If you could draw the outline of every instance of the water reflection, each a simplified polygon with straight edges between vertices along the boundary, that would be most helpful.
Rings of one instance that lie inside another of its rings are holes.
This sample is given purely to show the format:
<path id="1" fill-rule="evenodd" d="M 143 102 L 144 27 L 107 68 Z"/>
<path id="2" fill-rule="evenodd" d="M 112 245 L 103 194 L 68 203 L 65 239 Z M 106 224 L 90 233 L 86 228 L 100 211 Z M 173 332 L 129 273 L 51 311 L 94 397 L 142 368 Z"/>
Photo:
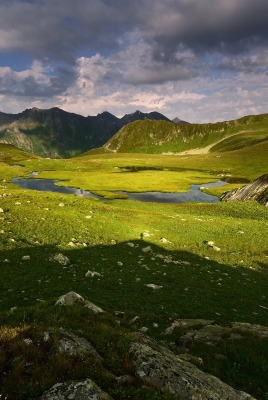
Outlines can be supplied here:
<path id="1" fill-rule="evenodd" d="M 144 192 L 140 193 L 119 191 L 112 192 L 116 194 L 126 194 L 129 199 L 147 202 L 172 203 L 198 202 L 215 203 L 220 201 L 218 197 L 210 195 L 201 191 L 200 188 L 204 189 L 209 188 L 222 186 L 227 183 L 223 181 L 219 180 L 218 181 L 200 185 L 192 184 L 190 191 L 186 192 L 162 193 L 164 192 Z M 60 180 L 37 179 L 12 178 L 12 182 L 20 186 L 21 188 L 35 190 L 49 192 L 56 192 L 75 195 L 79 197 L 90 198 L 97 198 L 104 201 L 109 201 L 102 197 L 85 190 L 77 188 L 54 185 Z M 38 173 L 34 173 L 30 175 L 33 176 Z"/>

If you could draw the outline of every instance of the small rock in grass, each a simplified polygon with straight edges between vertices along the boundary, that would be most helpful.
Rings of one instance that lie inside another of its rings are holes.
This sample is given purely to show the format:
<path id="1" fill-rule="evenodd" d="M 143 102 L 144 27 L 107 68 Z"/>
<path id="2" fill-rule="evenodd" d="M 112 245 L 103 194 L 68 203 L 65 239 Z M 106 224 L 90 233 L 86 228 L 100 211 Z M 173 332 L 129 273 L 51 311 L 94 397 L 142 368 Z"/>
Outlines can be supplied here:
<path id="1" fill-rule="evenodd" d="M 30 260 L 30 255 L 26 255 L 22 257 L 22 260 Z"/>
<path id="2" fill-rule="evenodd" d="M 126 244 L 130 247 L 135 247 L 135 245 L 133 243 L 129 242 Z"/>
<path id="3" fill-rule="evenodd" d="M 54 255 L 49 258 L 50 261 L 55 261 L 61 264 L 62 265 L 66 265 L 70 264 L 70 262 L 69 258 L 61 253 L 58 253 Z"/>
<path id="4" fill-rule="evenodd" d="M 146 252 L 151 252 L 152 250 L 150 246 L 147 246 L 147 247 L 140 249 L 143 251 L 141 252 L 148 253 Z"/>
<path id="5" fill-rule="evenodd" d="M 50 339 L 50 333 L 46 331 L 44 333 L 43 340 L 44 342 L 48 342 Z"/>
<path id="6" fill-rule="evenodd" d="M 87 219 L 91 219 L 92 217 L 92 215 L 86 215 L 85 218 Z"/>
<path id="7" fill-rule="evenodd" d="M 148 329 L 147 327 L 143 327 L 139 329 L 140 332 L 145 333 L 149 330 Z"/>
<path id="8" fill-rule="evenodd" d="M 145 284 L 146 287 L 151 288 L 155 290 L 161 289 L 163 286 L 161 286 L 153 284 Z"/>
<path id="9" fill-rule="evenodd" d="M 64 207 L 66 205 L 63 203 L 59 203 L 59 207 Z"/>
<path id="10" fill-rule="evenodd" d="M 136 316 L 130 320 L 129 323 L 132 324 L 136 322 L 136 321 L 140 319 L 140 317 L 138 316 Z"/>
<path id="11" fill-rule="evenodd" d="M 4 211 L 1 207 L 0 209 L 0 213 L 4 213 Z"/>
<path id="12" fill-rule="evenodd" d="M 123 266 L 123 263 L 119 261 L 117 262 L 118 266 Z"/>
<path id="13" fill-rule="evenodd" d="M 10 260 L 8 259 L 4 259 L 4 261 L 2 262 L 6 263 L 10 263 Z"/>
<path id="14" fill-rule="evenodd" d="M 28 338 L 26 338 L 23 340 L 25 344 L 30 345 L 33 343 L 32 339 Z"/>
<path id="15" fill-rule="evenodd" d="M 172 243 L 170 241 L 163 237 L 164 238 L 162 238 L 159 240 L 163 243 Z"/>
<path id="16" fill-rule="evenodd" d="M 91 302 L 87 301 L 84 303 L 86 303 L 84 307 L 89 309 L 95 313 L 96 314 L 103 313 L 104 311 L 103 309 Z"/>
<path id="17" fill-rule="evenodd" d="M 90 271 L 88 270 L 85 275 L 85 277 L 91 277 L 98 276 L 96 277 L 101 277 L 103 276 L 99 273 L 95 271 Z"/>

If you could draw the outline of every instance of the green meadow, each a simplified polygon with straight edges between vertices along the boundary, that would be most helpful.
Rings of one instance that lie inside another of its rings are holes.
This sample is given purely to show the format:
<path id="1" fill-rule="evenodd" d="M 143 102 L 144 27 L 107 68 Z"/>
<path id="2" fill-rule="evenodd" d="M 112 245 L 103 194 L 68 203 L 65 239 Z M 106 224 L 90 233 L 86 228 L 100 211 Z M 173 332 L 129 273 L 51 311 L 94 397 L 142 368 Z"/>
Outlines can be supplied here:
<path id="1" fill-rule="evenodd" d="M 246 137 L 239 146 L 233 137 L 220 142 L 211 153 L 194 155 L 112 154 L 86 154 L 70 159 L 45 159 L 25 153 L 12 146 L 0 144 L 0 241 L 0 347 L 0 394 L 6 395 L 8 399 L 34 399 L 55 383 L 65 379 L 77 379 L 90 376 L 115 399 L 167 399 L 172 398 L 148 388 L 131 386 L 122 389 L 115 385 L 114 377 L 130 372 L 124 362 L 124 354 L 131 332 L 147 327 L 147 334 L 171 347 L 175 339 L 161 334 L 177 318 L 197 318 L 212 319 L 223 325 L 235 321 L 266 325 L 268 320 L 268 210 L 255 202 L 234 202 L 169 204 L 140 202 L 118 197 L 113 191 L 143 192 L 148 191 L 171 192 L 188 191 L 191 185 L 224 180 L 227 185 L 205 191 L 218 197 L 225 191 L 237 188 L 267 172 L 268 141 Z M 268 399 L 268 358 L 267 341 L 250 341 L 233 342 L 215 350 L 203 346 L 195 349 L 196 355 L 204 357 L 204 368 L 235 388 L 249 392 L 258 399 Z M 81 366 L 78 361 L 52 355 L 49 349 L 36 345 L 32 353 L 22 341 L 29 337 L 39 343 L 45 330 L 62 326 L 84 334 L 94 345 L 105 360 L 106 370 L 101 370 L 87 362 Z M 76 187 L 100 195 L 104 199 L 86 198 L 53 192 L 41 192 L 20 188 L 11 182 L 14 177 L 28 177 L 34 170 L 40 173 L 31 179 L 59 179 L 58 185 Z M 106 311 L 98 317 L 89 311 L 76 308 L 64 309 L 54 306 L 57 297 L 74 290 Z M 59 264 L 51 258 L 58 253 L 64 254 L 71 262 L 65 266 Z M 86 277 L 86 271 L 96 271 L 102 276 Z M 224 360 L 215 359 L 215 351 L 224 354 Z M 147 284 L 162 286 L 160 290 L 152 290 Z M 119 322 L 116 314 L 119 310 L 122 316 Z M 135 323 L 129 322 L 138 315 Z"/>

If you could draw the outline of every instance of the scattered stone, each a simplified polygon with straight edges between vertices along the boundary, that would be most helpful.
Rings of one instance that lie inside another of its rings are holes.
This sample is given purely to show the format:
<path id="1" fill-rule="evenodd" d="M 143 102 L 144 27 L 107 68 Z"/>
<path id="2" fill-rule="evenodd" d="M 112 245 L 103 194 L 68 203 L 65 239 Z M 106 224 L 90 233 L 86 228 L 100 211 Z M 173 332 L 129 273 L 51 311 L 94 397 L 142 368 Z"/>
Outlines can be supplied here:
<path id="1" fill-rule="evenodd" d="M 0 209 L 0 213 L 4 213 L 4 211 L 1 207 Z"/>
<path id="2" fill-rule="evenodd" d="M 71 241 L 71 242 L 68 243 L 69 248 L 70 247 L 74 247 L 72 248 L 77 247 L 75 243 Z"/>
<path id="3" fill-rule="evenodd" d="M 128 246 L 133 248 L 134 247 L 135 247 L 134 243 L 128 242 L 127 244 Z"/>
<path id="4" fill-rule="evenodd" d="M 50 333 L 46 331 L 44 333 L 43 340 L 46 344 L 50 339 Z"/>
<path id="5" fill-rule="evenodd" d="M 74 381 L 62 383 L 58 383 L 54 385 L 51 389 L 44 393 L 39 400 L 113 400 L 108 394 L 104 392 L 90 379 L 87 379 L 82 381 Z"/>
<path id="6" fill-rule="evenodd" d="M 143 253 L 147 253 L 152 251 L 151 247 L 150 246 L 146 246 L 148 247 L 145 247 L 141 249 Z"/>
<path id="7" fill-rule="evenodd" d="M 87 219 L 91 219 L 92 217 L 92 215 L 86 215 L 85 218 Z"/>
<path id="8" fill-rule="evenodd" d="M 56 305 L 65 305 L 70 306 L 75 304 L 76 303 L 85 304 L 86 302 L 84 298 L 82 296 L 75 292 L 71 291 L 64 295 L 59 298 L 55 304 Z"/>
<path id="9" fill-rule="evenodd" d="M 155 290 L 161 289 L 163 286 L 161 286 L 153 284 L 145 284 L 146 287 L 151 288 Z"/>
<path id="10" fill-rule="evenodd" d="M 159 240 L 163 243 L 172 243 L 170 241 L 163 237 L 164 238 L 162 238 Z"/>
<path id="11" fill-rule="evenodd" d="M 94 312 L 96 314 L 103 313 L 104 311 L 103 309 L 91 302 L 87 301 L 86 300 L 85 308 L 87 308 Z"/>
<path id="12" fill-rule="evenodd" d="M 98 277 L 102 277 L 103 275 L 95 271 L 90 271 L 88 270 L 85 275 L 85 277 L 92 277 L 96 276 Z"/>
<path id="13" fill-rule="evenodd" d="M 123 266 L 123 263 L 119 261 L 117 263 L 118 266 Z"/>
<path id="14" fill-rule="evenodd" d="M 49 258 L 50 261 L 54 261 L 59 263 L 60 264 L 65 266 L 66 265 L 70 264 L 70 262 L 69 258 L 61 253 L 58 253 L 54 255 Z"/>
<path id="15" fill-rule="evenodd" d="M 30 255 L 26 255 L 22 257 L 22 260 L 30 260 Z"/>
<path id="16" fill-rule="evenodd" d="M 4 261 L 2 262 L 6 263 L 10 263 L 10 260 L 8 259 L 4 259 Z"/>
<path id="17" fill-rule="evenodd" d="M 136 371 L 136 376 L 142 380 L 144 384 L 157 389 L 164 393 L 174 394 L 174 398 L 181 398 L 187 400 L 193 399 L 198 400 L 253 400 L 253 397 L 243 392 L 234 389 L 217 378 L 200 370 L 195 366 L 188 362 L 184 361 L 167 349 L 159 346 L 154 348 L 153 341 L 151 345 L 147 343 L 133 343 L 130 347 L 128 355 L 131 362 Z"/>
<path id="18" fill-rule="evenodd" d="M 59 203 L 59 207 L 64 207 L 66 205 L 63 203 Z"/>
<path id="19" fill-rule="evenodd" d="M 139 329 L 140 332 L 145 333 L 149 330 L 148 329 L 147 327 L 143 327 Z"/>
<path id="20" fill-rule="evenodd" d="M 148 237 L 149 237 L 153 236 L 147 231 L 146 231 L 142 233 L 141 234 L 141 239 Z"/>
<path id="21" fill-rule="evenodd" d="M 122 318 L 125 316 L 125 312 L 121 311 L 115 311 L 114 313 L 117 317 Z"/>
<path id="22" fill-rule="evenodd" d="M 169 335 L 173 333 L 176 328 L 182 328 L 186 329 L 190 328 L 194 328 L 209 325 L 207 324 L 211 324 L 215 321 L 210 320 L 200 319 L 179 319 L 175 321 L 174 321 L 170 327 L 166 329 L 163 333 L 165 335 Z"/>
<path id="23" fill-rule="evenodd" d="M 130 320 L 129 323 L 132 324 L 136 322 L 136 321 L 140 319 L 140 317 L 138 316 L 136 316 Z"/>
<path id="24" fill-rule="evenodd" d="M 26 338 L 22 341 L 27 345 L 31 345 L 33 343 L 32 339 L 28 338 Z"/>

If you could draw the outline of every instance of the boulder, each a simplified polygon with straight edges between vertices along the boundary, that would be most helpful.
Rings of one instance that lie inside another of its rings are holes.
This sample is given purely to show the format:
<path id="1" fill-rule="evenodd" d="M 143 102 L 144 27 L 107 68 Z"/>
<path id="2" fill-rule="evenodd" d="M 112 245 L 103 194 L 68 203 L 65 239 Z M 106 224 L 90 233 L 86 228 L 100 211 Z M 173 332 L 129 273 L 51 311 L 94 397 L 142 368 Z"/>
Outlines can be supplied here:
<path id="1" fill-rule="evenodd" d="M 246 185 L 241 188 L 233 190 L 226 192 L 221 196 L 221 200 L 224 201 L 250 200 L 255 200 L 264 206 L 268 206 L 268 174 L 264 174 L 252 182 Z"/>
<path id="2" fill-rule="evenodd" d="M 93 359 L 98 364 L 102 364 L 102 358 L 88 340 L 84 338 L 79 337 L 71 332 L 61 328 L 60 333 L 62 337 L 59 342 L 59 346 L 58 348 L 59 352 L 71 356 L 84 358 L 89 357 Z"/>
<path id="3" fill-rule="evenodd" d="M 75 304 L 79 304 L 91 310 L 96 314 L 105 312 L 105 311 L 93 303 L 89 301 L 84 299 L 81 295 L 73 291 L 72 291 L 62 296 L 56 301 L 55 305 L 58 305 L 71 306 Z"/>
<path id="4" fill-rule="evenodd" d="M 113 400 L 108 394 L 104 392 L 90 379 L 87 379 L 82 381 L 74 381 L 62 383 L 58 383 L 54 385 L 51 389 L 44 393 L 39 400 L 71 400 L 69 399 L 76 400 Z"/>
<path id="5" fill-rule="evenodd" d="M 61 296 L 57 301 L 55 304 L 56 305 L 63 305 L 70 306 L 76 304 L 76 303 L 85 304 L 85 300 L 82 296 L 77 293 L 73 291 L 71 291 L 66 294 Z"/>
<path id="6" fill-rule="evenodd" d="M 254 400 L 254 398 L 244 392 L 238 391 L 234 389 L 217 378 L 202 371 L 190 363 L 182 360 L 170 351 L 162 347 L 157 347 L 151 346 L 147 343 L 140 343 L 136 342 L 131 344 L 128 355 L 137 377 L 141 379 L 145 385 L 156 388 L 163 393 L 168 393 L 174 396 L 174 399 L 195 400 Z"/>

